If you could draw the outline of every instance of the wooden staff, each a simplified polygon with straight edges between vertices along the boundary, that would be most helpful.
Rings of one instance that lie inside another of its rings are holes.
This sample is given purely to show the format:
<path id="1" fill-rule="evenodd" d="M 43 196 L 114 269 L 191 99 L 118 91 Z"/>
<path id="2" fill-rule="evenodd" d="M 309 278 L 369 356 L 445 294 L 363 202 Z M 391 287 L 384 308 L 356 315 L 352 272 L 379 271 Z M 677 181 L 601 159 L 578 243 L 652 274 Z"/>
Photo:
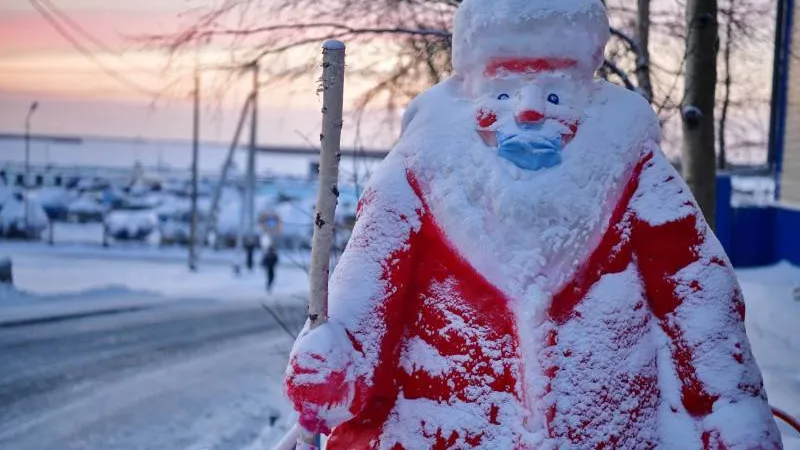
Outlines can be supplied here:
<path id="1" fill-rule="evenodd" d="M 323 94 L 321 149 L 319 165 L 319 175 L 314 232 L 312 243 L 311 265 L 309 275 L 310 285 L 308 315 L 312 329 L 326 322 L 328 314 L 328 284 L 330 272 L 330 255 L 333 244 L 335 221 L 335 212 L 339 195 L 338 184 L 340 155 L 340 144 L 342 125 L 345 61 L 345 44 L 335 40 L 329 40 L 323 44 L 323 73 L 321 83 L 321 90 Z M 304 445 L 314 449 L 319 443 L 319 436 L 314 436 L 309 433 L 303 433 L 298 442 L 298 448 Z"/>

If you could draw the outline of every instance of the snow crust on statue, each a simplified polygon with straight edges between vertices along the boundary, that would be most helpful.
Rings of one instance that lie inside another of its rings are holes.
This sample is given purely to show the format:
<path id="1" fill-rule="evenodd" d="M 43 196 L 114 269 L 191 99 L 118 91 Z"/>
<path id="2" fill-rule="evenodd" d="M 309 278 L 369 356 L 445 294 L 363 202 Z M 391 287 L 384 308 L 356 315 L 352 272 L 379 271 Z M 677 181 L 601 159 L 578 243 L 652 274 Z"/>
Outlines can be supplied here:
<path id="1" fill-rule="evenodd" d="M 606 448 L 744 449 L 781 447 L 743 327 L 744 307 L 734 273 L 686 187 L 658 147 L 661 132 L 651 107 L 638 95 L 594 78 L 608 35 L 608 20 L 600 0 L 464 0 L 456 15 L 453 39 L 454 76 L 423 93 L 408 106 L 399 142 L 369 183 L 350 242 L 331 278 L 329 323 L 313 331 L 305 330 L 293 348 L 286 387 L 306 429 L 332 432 L 328 449 L 512 448 L 517 449 Z"/>
<path id="2" fill-rule="evenodd" d="M 608 37 L 608 23 L 604 8 L 599 1 L 576 1 L 558 2 L 510 0 L 494 4 L 490 10 L 481 1 L 465 2 L 457 13 L 454 27 L 453 56 L 457 75 L 412 101 L 404 122 L 418 121 L 405 129 L 396 151 L 409 154 L 410 164 L 429 188 L 429 205 L 449 238 L 479 272 L 510 295 L 526 298 L 528 306 L 547 300 L 540 292 L 552 292 L 570 278 L 577 264 L 594 248 L 625 185 L 620 181 L 630 174 L 640 155 L 636 143 L 659 139 L 659 130 L 648 107 L 640 99 L 620 96 L 615 88 L 592 80 L 594 69 L 602 64 L 602 52 Z M 539 143 L 527 152 L 534 160 L 502 155 L 509 143 Z M 609 124 L 609 114 L 618 115 L 620 108 L 638 112 Z M 466 133 L 463 127 L 470 122 L 479 133 Z M 422 147 L 439 150 L 428 152 L 418 150 Z M 501 157 L 494 156 L 497 146 Z"/>
<path id="3" fill-rule="evenodd" d="M 610 34 L 607 14 L 602 2 L 593 0 L 564 0 L 560 1 L 524 0 L 505 0 L 489 4 L 481 1 L 464 2 L 456 13 L 453 34 L 453 64 L 456 74 L 467 74 L 484 71 L 486 62 L 498 59 L 536 56 L 554 61 L 567 60 L 579 63 L 590 72 L 603 64 L 603 50 Z"/>

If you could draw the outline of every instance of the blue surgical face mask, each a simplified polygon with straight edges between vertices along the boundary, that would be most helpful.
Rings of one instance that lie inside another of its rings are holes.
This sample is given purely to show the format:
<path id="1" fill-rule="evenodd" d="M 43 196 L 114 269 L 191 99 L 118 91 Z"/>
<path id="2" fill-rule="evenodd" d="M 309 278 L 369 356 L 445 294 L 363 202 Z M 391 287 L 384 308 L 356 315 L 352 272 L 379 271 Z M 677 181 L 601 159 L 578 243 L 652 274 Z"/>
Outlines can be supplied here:
<path id="1" fill-rule="evenodd" d="M 522 169 L 533 171 L 555 167 L 563 162 L 561 152 L 563 148 L 561 134 L 549 136 L 524 130 L 518 134 L 506 134 L 500 131 L 497 132 L 498 144 L 498 155 L 506 159 Z"/>

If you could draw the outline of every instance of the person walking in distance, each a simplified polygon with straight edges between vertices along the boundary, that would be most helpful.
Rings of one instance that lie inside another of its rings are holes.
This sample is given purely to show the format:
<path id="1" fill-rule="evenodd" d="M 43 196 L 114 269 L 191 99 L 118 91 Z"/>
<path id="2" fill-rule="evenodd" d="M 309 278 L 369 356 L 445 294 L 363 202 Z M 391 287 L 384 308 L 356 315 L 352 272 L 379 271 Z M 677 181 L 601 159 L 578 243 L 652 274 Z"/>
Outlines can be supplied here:
<path id="1" fill-rule="evenodd" d="M 271 245 L 268 249 L 264 254 L 262 258 L 261 264 L 264 269 L 266 273 L 266 282 L 267 292 L 271 293 L 273 284 L 275 279 L 275 269 L 278 263 L 279 259 L 278 255 L 274 246 Z"/>

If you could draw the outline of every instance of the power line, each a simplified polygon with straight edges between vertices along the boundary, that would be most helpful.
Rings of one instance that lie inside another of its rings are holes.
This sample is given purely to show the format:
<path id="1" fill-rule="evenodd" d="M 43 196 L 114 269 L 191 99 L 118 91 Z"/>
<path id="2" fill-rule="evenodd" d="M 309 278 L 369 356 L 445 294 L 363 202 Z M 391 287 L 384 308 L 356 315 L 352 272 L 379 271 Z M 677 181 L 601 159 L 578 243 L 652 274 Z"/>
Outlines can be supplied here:
<path id="1" fill-rule="evenodd" d="M 89 49 L 82 44 L 66 29 L 54 18 L 50 11 L 36 0 L 29 0 L 29 2 L 36 10 L 48 23 L 51 27 L 70 43 L 73 48 L 96 65 L 102 72 L 135 91 L 144 95 L 152 97 L 158 96 L 159 94 L 126 77 L 115 69 L 109 67 Z"/>
<path id="2" fill-rule="evenodd" d="M 111 48 L 72 18 L 51 0 L 35 0 L 42 4 L 50 13 L 56 15 L 74 31 L 93 44 L 99 49 L 115 56 L 129 68 L 125 72 L 144 72 L 156 77 L 163 75 L 153 70 L 137 67 L 128 63 L 123 57 L 124 52 Z"/>
<path id="3" fill-rule="evenodd" d="M 103 51 L 112 54 L 119 55 L 119 52 L 109 47 L 99 39 L 94 36 L 57 6 L 51 0 L 36 0 L 40 3 L 53 14 L 57 16 L 65 23 L 77 33 Z"/>
<path id="4" fill-rule="evenodd" d="M 90 68 L 82 69 L 73 68 L 63 69 L 52 67 L 4 67 L 0 66 L 0 75 L 89 75 L 96 74 L 96 70 Z M 127 69 L 123 71 L 126 73 L 152 73 L 152 71 L 147 69 L 141 68 L 143 69 Z"/>

